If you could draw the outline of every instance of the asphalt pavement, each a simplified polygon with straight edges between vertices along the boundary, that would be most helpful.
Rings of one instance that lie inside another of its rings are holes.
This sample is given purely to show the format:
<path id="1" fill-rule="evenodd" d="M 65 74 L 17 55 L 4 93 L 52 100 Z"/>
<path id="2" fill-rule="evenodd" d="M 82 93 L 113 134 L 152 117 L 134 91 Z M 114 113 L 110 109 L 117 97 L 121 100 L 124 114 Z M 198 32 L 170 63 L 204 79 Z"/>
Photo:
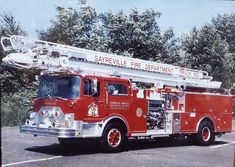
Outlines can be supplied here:
<path id="1" fill-rule="evenodd" d="M 216 139 L 215 145 L 207 146 L 202 146 L 194 145 L 187 141 L 175 141 L 168 138 L 164 138 L 156 140 L 147 141 L 143 140 L 138 141 L 134 140 L 130 141 L 124 151 L 120 153 L 102 153 L 99 144 L 95 141 L 84 142 L 81 146 L 72 147 L 65 148 L 59 145 L 57 138 L 47 137 L 34 137 L 30 135 L 20 134 L 18 127 L 3 127 L 1 130 L 1 143 L 2 167 L 10 166 L 21 167 L 44 167 L 48 166 L 53 167 L 61 166 L 72 167 L 118 167 L 126 167 L 124 166 L 133 167 L 206 167 L 210 166 L 217 167 L 234 167 L 235 151 L 235 131 Z"/>

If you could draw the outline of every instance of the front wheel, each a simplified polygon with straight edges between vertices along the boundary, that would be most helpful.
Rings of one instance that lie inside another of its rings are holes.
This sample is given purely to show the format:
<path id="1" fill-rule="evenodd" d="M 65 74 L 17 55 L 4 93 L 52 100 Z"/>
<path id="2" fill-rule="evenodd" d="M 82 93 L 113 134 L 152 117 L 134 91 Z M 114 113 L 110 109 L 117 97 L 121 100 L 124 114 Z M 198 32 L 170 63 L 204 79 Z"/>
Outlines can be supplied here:
<path id="1" fill-rule="evenodd" d="M 74 138 L 58 138 L 58 140 L 60 144 L 61 145 L 65 148 L 69 148 L 78 147 L 84 144 L 83 143 L 84 141 L 82 139 Z"/>
<path id="2" fill-rule="evenodd" d="M 101 142 L 103 150 L 106 152 L 119 152 L 121 151 L 126 140 L 126 137 L 123 129 L 119 124 L 115 123 L 111 123 L 106 126 L 103 132 L 103 134 L 101 138 Z"/>
<path id="3" fill-rule="evenodd" d="M 207 121 L 204 121 L 200 124 L 197 135 L 197 140 L 198 144 L 206 146 L 209 145 L 211 145 L 214 141 L 215 140 L 214 129 L 211 123 Z"/>

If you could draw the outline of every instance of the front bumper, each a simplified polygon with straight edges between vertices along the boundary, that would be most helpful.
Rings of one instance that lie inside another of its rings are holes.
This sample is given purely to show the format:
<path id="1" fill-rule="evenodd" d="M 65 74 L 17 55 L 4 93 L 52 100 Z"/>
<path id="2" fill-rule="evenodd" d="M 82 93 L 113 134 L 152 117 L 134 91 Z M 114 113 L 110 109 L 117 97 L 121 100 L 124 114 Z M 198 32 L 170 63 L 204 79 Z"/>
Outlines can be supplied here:
<path id="1" fill-rule="evenodd" d="M 80 121 L 75 121 L 75 125 L 74 128 L 61 128 L 43 127 L 38 127 L 35 125 L 30 125 L 26 124 L 21 126 L 20 129 L 20 133 L 27 134 L 42 136 L 48 136 L 64 138 L 86 138 L 101 137 L 102 133 L 102 122 L 93 123 L 89 123 Z"/>
<path id="2" fill-rule="evenodd" d="M 56 137 L 65 138 L 80 137 L 80 131 L 75 129 L 55 128 L 43 128 L 30 126 L 26 125 L 22 125 L 20 128 L 20 132 L 25 134 L 29 134 L 43 136 L 49 136 Z"/>

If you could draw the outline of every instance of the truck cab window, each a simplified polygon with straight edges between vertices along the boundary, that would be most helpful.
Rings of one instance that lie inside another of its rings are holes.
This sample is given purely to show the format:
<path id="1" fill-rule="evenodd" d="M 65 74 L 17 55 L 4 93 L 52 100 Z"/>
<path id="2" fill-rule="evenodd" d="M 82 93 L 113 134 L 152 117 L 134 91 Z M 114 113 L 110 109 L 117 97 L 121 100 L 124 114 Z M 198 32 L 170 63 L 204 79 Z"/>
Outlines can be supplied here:
<path id="1" fill-rule="evenodd" d="M 100 84 L 98 81 L 98 89 L 96 94 L 92 94 L 91 87 L 91 80 L 87 79 L 85 80 L 84 81 L 84 95 L 88 96 L 92 96 L 90 95 L 95 96 L 99 96 L 100 92 Z"/>
<path id="2" fill-rule="evenodd" d="M 107 88 L 108 93 L 112 95 L 125 95 L 123 96 L 128 95 L 127 86 L 124 84 L 112 83 L 108 83 Z"/>

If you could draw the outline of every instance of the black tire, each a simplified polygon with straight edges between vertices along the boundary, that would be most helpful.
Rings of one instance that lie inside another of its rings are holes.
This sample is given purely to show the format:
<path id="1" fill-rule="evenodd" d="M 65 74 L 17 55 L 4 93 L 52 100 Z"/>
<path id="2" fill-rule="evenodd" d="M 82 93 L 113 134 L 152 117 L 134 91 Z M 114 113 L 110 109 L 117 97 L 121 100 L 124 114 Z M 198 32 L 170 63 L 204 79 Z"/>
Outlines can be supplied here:
<path id="1" fill-rule="evenodd" d="M 210 122 L 206 121 L 202 121 L 204 122 L 201 122 L 199 128 L 198 127 L 198 132 L 196 138 L 198 144 L 200 145 L 207 146 L 213 144 L 215 140 L 214 130 L 213 126 Z"/>
<path id="2" fill-rule="evenodd" d="M 61 145 L 66 148 L 77 147 L 78 147 L 83 144 L 81 143 L 84 142 L 80 139 L 76 138 L 58 138 L 58 140 L 60 144 Z"/>
<path id="3" fill-rule="evenodd" d="M 124 128 L 117 123 L 109 123 L 111 124 L 107 124 L 103 132 L 101 139 L 101 145 L 104 152 L 119 152 L 123 150 L 124 143 L 126 142 L 126 134 L 124 132 Z"/>
<path id="4" fill-rule="evenodd" d="M 197 134 L 192 134 L 188 136 L 188 141 L 189 143 L 194 145 L 198 144 L 197 139 Z"/>

